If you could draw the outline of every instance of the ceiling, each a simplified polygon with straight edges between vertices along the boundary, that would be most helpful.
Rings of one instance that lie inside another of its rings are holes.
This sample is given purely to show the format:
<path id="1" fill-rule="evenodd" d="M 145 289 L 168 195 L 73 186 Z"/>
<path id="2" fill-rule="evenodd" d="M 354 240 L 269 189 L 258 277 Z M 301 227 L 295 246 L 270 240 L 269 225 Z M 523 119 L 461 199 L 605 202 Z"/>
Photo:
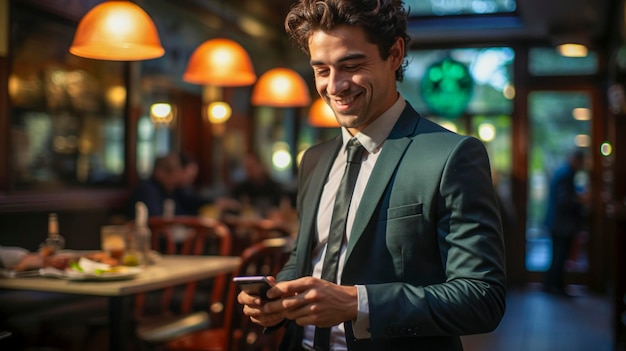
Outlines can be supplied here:
<path id="1" fill-rule="evenodd" d="M 431 18 L 411 19 L 409 26 L 413 46 L 456 44 L 470 42 L 496 42 L 529 41 L 551 43 L 559 36 L 575 36 L 593 43 L 603 42 L 612 21 L 611 14 L 617 11 L 619 0 L 517 0 L 517 14 L 510 16 L 485 16 L 480 18 L 463 16 L 451 18 Z M 203 14 L 221 12 L 221 17 L 233 22 L 243 15 L 254 19 L 265 28 L 265 35 L 272 40 L 285 40 L 283 25 L 284 18 L 293 2 L 292 0 L 223 0 L 219 1 L 197 0 L 177 0 L 176 4 L 188 9 L 199 16 Z"/>
<path id="2" fill-rule="evenodd" d="M 508 42 L 515 41 L 540 42 L 551 44 L 561 38 L 574 38 L 585 41 L 589 44 L 600 43 L 605 40 L 612 20 L 610 14 L 618 0 L 517 0 L 517 14 L 510 16 L 487 16 L 480 18 L 461 17 L 444 19 L 413 19 L 410 24 L 411 35 L 415 45 L 431 45 L 437 43 L 468 42 Z"/>

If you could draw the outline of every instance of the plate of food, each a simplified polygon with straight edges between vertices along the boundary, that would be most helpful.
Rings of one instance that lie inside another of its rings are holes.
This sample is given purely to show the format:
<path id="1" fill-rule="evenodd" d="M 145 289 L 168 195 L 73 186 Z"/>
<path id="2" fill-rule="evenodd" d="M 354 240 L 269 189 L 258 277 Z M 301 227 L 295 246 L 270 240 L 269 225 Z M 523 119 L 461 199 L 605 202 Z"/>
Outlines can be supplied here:
<path id="1" fill-rule="evenodd" d="M 87 280 L 104 281 L 130 279 L 134 278 L 143 271 L 141 267 L 121 266 L 115 266 L 91 260 L 85 257 L 81 257 L 78 261 L 71 263 L 70 266 L 63 270 L 52 267 L 48 267 L 40 269 L 40 275 L 70 280 Z"/>

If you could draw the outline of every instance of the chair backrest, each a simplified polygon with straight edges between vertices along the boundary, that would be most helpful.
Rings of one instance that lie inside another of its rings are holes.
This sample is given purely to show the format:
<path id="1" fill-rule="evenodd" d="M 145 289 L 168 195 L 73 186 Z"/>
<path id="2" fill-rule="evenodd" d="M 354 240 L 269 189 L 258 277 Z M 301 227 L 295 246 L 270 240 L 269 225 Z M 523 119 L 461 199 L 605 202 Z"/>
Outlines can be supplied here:
<path id="1" fill-rule="evenodd" d="M 152 245 L 153 249 L 165 254 L 198 255 L 229 255 L 232 247 L 232 240 L 230 232 L 227 226 L 223 223 L 214 219 L 195 216 L 174 216 L 172 217 L 150 217 L 148 220 L 148 225 L 152 233 Z"/>
<path id="2" fill-rule="evenodd" d="M 147 222 L 152 234 L 152 249 L 162 254 L 173 255 L 227 255 L 231 254 L 232 241 L 231 234 L 227 226 L 221 222 L 214 219 L 191 216 L 175 216 L 171 217 L 150 217 Z M 160 294 L 159 303 L 154 303 L 154 293 L 150 302 L 145 300 L 150 297 L 144 294 L 139 294 L 135 302 L 135 315 L 141 319 L 142 315 L 155 314 L 153 310 L 158 309 L 157 314 L 186 314 L 195 309 L 207 310 L 207 304 L 216 316 L 224 313 L 222 302 L 225 298 L 224 293 L 227 287 L 228 275 L 220 275 L 206 282 L 202 282 L 201 288 L 211 289 L 209 293 L 196 294 L 199 282 L 191 282 L 182 287 L 164 289 Z M 202 307 L 193 308 L 202 303 Z M 204 301 L 207 296 L 211 301 Z M 156 309 L 155 304 L 159 305 Z M 215 303 L 216 307 L 211 305 Z"/>
<path id="3" fill-rule="evenodd" d="M 246 218 L 234 216 L 225 216 L 222 219 L 229 229 L 233 238 L 233 246 L 231 252 L 232 255 L 241 255 L 245 249 L 253 245 L 266 239 L 275 238 L 290 237 L 292 233 L 286 224 L 271 219 L 263 218 Z"/>
<path id="4" fill-rule="evenodd" d="M 251 322 L 249 318 L 242 313 L 242 307 L 236 300 L 239 291 L 237 287 L 231 280 L 230 284 L 225 317 L 225 326 L 230 329 L 226 332 L 230 337 L 229 344 L 226 349 L 242 351 L 249 350 L 276 350 L 282 335 L 280 331 L 270 335 L 264 335 L 260 326 Z M 289 257 L 293 240 L 289 237 L 283 237 L 263 240 L 244 250 L 241 256 L 242 261 L 235 274 L 236 276 L 255 275 L 275 276 L 282 268 Z"/>

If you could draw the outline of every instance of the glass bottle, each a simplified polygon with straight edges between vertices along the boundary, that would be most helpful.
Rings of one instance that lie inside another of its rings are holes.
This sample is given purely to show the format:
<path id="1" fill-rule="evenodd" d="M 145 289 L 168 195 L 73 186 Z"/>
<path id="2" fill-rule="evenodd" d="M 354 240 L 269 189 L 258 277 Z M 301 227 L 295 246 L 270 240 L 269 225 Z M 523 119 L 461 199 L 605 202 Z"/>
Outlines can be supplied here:
<path id="1" fill-rule="evenodd" d="M 44 242 L 40 246 L 40 253 L 45 256 L 49 256 L 61 250 L 65 247 L 65 238 L 59 234 L 58 218 L 56 213 L 50 213 L 48 220 L 48 235 Z"/>
<path id="2" fill-rule="evenodd" d="M 126 250 L 124 251 L 124 255 L 122 260 L 122 264 L 126 266 L 138 266 L 143 264 L 142 258 L 142 254 L 138 251 L 135 232 L 132 230 L 128 230 L 126 237 Z"/>
<path id="3" fill-rule="evenodd" d="M 137 251 L 140 253 L 142 263 L 148 265 L 154 263 L 150 256 L 151 246 L 151 232 L 147 224 L 148 218 L 148 211 L 146 205 L 142 202 L 137 202 L 136 204 L 135 231 L 134 236 Z"/>

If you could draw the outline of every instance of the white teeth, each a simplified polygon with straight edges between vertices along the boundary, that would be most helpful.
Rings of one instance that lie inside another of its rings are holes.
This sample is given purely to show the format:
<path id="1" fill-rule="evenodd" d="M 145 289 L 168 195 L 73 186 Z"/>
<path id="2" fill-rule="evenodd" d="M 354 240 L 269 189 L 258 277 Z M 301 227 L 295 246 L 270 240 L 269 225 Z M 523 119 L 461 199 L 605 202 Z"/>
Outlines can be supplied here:
<path id="1" fill-rule="evenodd" d="M 354 101 L 354 97 L 351 98 L 350 98 L 339 100 L 335 100 L 335 102 L 339 105 L 343 105 L 352 103 Z"/>

